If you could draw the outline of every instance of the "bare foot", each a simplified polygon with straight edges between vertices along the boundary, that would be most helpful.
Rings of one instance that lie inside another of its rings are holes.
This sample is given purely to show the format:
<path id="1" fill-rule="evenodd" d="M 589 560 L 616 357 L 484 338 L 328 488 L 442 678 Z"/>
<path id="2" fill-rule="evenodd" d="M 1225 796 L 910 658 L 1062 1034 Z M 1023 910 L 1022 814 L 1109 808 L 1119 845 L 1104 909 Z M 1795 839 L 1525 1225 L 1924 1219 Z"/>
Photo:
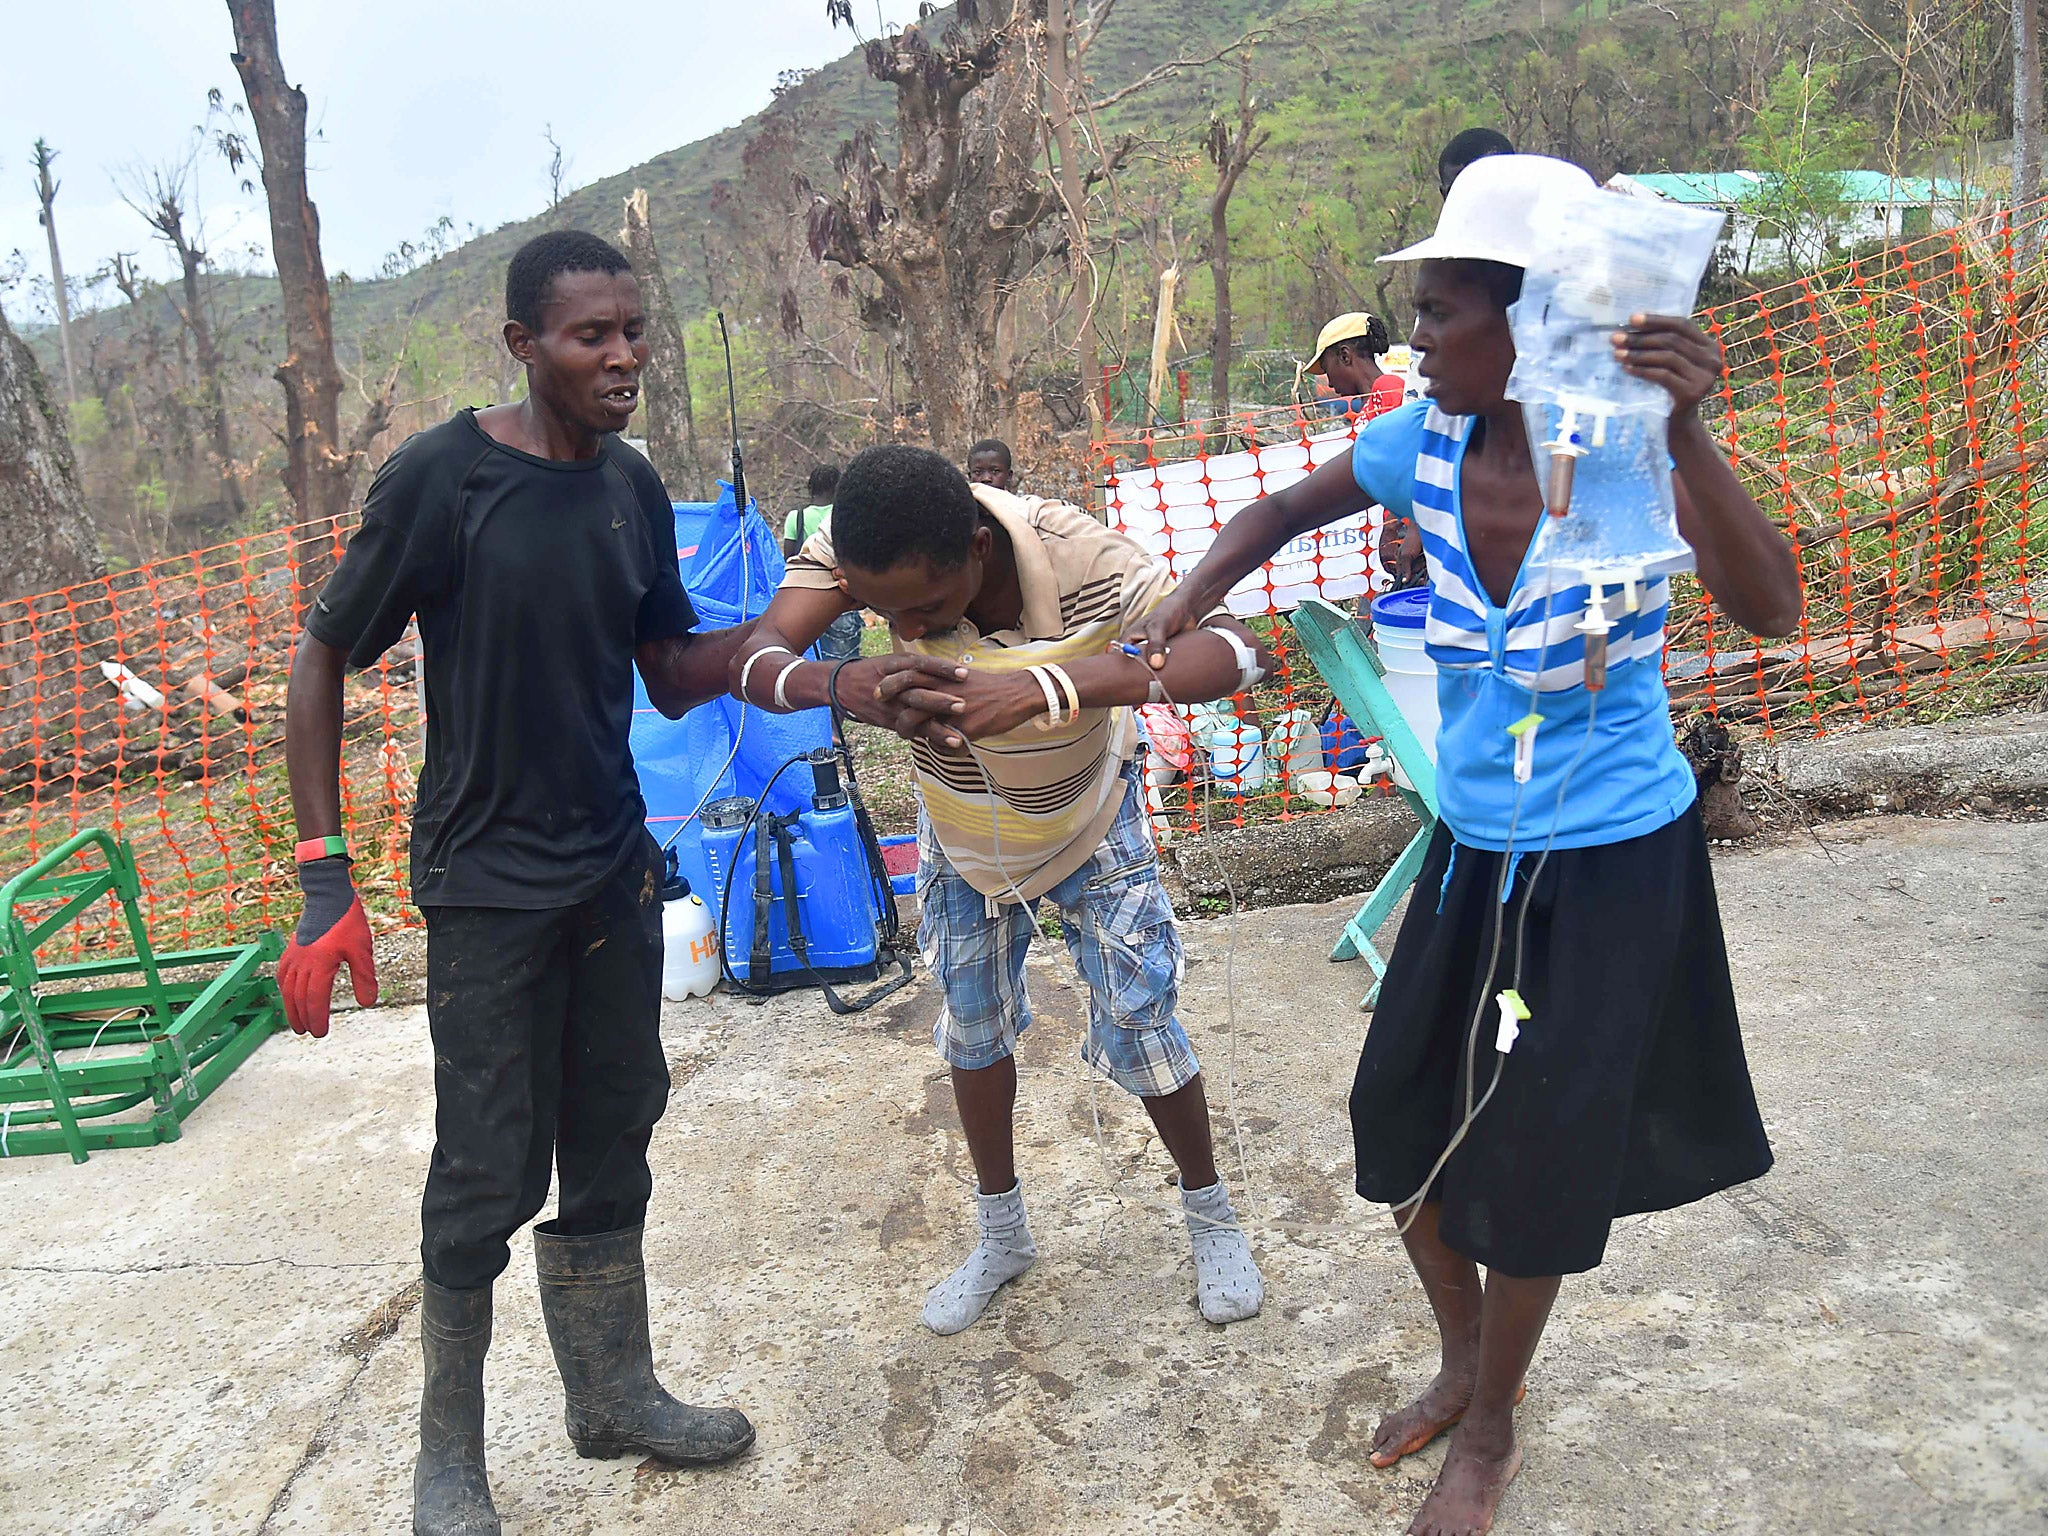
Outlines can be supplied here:
<path id="1" fill-rule="evenodd" d="M 1441 1371 L 1417 1399 L 1382 1419 L 1374 1431 L 1370 1460 L 1373 1467 L 1388 1468 L 1401 1458 L 1418 1451 L 1461 1420 L 1473 1395 L 1477 1373 L 1454 1373 L 1447 1368 Z"/>
<path id="2" fill-rule="evenodd" d="M 1404 1457 L 1421 1450 L 1442 1433 L 1456 1426 L 1462 1419 L 1473 1394 L 1475 1378 L 1444 1369 L 1416 1400 L 1381 1420 L 1374 1433 L 1370 1461 L 1377 1468 L 1388 1468 Z M 1526 1384 L 1519 1388 L 1515 1402 L 1519 1405 L 1526 1396 Z"/>
<path id="3" fill-rule="evenodd" d="M 1408 1536 L 1483 1536 L 1491 1530 L 1499 1503 L 1523 1464 L 1519 1444 L 1509 1429 L 1502 1449 L 1494 1444 L 1482 1444 L 1462 1432 L 1454 1437 L 1442 1468 L 1429 1495 L 1408 1528 Z"/>

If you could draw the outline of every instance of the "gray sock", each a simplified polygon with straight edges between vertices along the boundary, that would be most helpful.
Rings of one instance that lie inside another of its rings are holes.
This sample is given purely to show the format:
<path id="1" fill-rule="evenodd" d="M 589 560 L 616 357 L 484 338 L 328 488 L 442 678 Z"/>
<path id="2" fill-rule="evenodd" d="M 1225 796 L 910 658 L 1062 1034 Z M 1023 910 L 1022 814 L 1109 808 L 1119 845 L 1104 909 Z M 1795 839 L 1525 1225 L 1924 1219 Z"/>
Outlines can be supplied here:
<path id="1" fill-rule="evenodd" d="M 981 1239 L 964 1264 L 929 1292 L 922 1311 L 923 1322 L 937 1334 L 950 1335 L 967 1328 L 982 1315 L 994 1293 L 1004 1284 L 1025 1272 L 1036 1259 L 1036 1248 L 1029 1230 L 1021 1194 L 1021 1183 L 998 1195 L 975 1194 L 976 1216 Z"/>
<path id="2" fill-rule="evenodd" d="M 1182 1186 L 1182 1201 L 1191 1237 L 1196 1272 L 1198 1305 L 1204 1320 L 1221 1325 L 1257 1316 L 1263 1304 L 1263 1284 L 1246 1236 L 1239 1224 L 1221 1179 L 1206 1189 L 1189 1190 Z"/>

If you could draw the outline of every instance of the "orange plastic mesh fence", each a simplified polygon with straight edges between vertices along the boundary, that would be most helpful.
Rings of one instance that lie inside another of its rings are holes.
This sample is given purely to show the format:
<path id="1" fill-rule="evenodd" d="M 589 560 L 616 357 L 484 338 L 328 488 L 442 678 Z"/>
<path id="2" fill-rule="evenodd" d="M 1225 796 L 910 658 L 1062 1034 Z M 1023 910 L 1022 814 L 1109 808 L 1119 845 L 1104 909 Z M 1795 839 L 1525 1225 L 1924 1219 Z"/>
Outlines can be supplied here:
<path id="1" fill-rule="evenodd" d="M 1752 494 L 1786 530 L 1799 559 L 1806 599 L 1799 633 L 1785 641 L 1759 643 L 1721 616 L 1693 577 L 1675 578 L 1665 667 L 1676 710 L 1751 724 L 1767 734 L 1794 727 L 1815 732 L 1933 706 L 1959 710 L 2011 696 L 2047 673 L 2036 571 L 2048 548 L 2034 505 L 2048 376 L 2041 349 L 2048 326 L 2048 268 L 2025 254 L 2048 243 L 2048 205 L 2035 205 L 2018 221 L 2001 212 L 1706 311 L 1701 321 L 1725 346 L 1729 368 L 1709 421 Z M 1096 446 L 1108 520 L 1168 553 L 1178 571 L 1191 566 L 1238 506 L 1344 451 L 1358 424 L 1327 406 L 1298 405 L 1115 435 Z M 1232 595 L 1238 613 L 1279 615 L 1306 589 L 1345 597 L 1387 577 L 1361 571 L 1381 514 L 1301 539 Z M 1277 678 L 1235 704 L 1245 719 L 1270 725 L 1297 709 L 1316 715 L 1330 698 L 1277 622 L 1270 633 L 1283 662 Z M 1257 794 L 1210 788 L 1210 818 L 1228 825 L 1315 810 L 1271 760 Z M 1199 793 L 1174 789 L 1165 808 L 1197 818 Z"/>
<path id="2" fill-rule="evenodd" d="M 200 947 L 288 923 L 298 910 L 292 856 L 295 832 L 284 759 L 284 701 L 289 664 L 310 592 L 301 572 L 329 569 L 346 541 L 349 523 L 278 530 L 154 563 L 61 591 L 0 605 L 0 877 L 16 872 L 84 826 L 100 825 L 133 843 L 143 879 L 143 909 L 156 945 L 167 950 Z M 419 762 L 420 721 L 410 638 L 345 686 L 341 785 L 345 828 L 376 922 L 403 922 L 407 821 Z M 93 940 L 89 924 L 62 942 L 74 952 Z"/>
<path id="3" fill-rule="evenodd" d="M 2032 496 L 2040 464 L 2048 302 L 2041 269 L 2022 253 L 2048 241 L 2048 219 L 1975 221 L 1709 311 L 1704 321 L 1726 346 L 1730 367 L 1713 424 L 1743 479 L 1793 539 L 1807 590 L 1801 631 L 1789 641 L 1758 644 L 1732 627 L 1688 578 L 1676 582 L 1666 669 L 1680 713 L 1704 711 L 1772 733 L 1994 701 L 2047 671 L 2034 571 L 2048 552 Z M 331 566 L 350 531 L 347 523 L 273 531 L 0 607 L 0 878 L 86 825 L 102 825 L 133 842 L 145 880 L 145 913 L 159 946 L 186 948 L 289 923 L 297 909 L 282 726 L 287 673 L 314 573 Z M 1179 565 L 1199 556 L 1228 512 L 1284 474 L 1343 450 L 1353 425 L 1293 406 L 1111 439 L 1096 446 L 1110 521 L 1135 526 L 1143 499 Z M 423 737 L 411 639 L 346 684 L 342 792 L 345 829 L 375 926 L 418 921 L 405 896 L 408 823 Z M 1270 735 L 1292 709 L 1316 715 L 1329 696 L 1277 617 L 1302 591 L 1359 594 L 1374 581 L 1370 517 L 1304 541 L 1243 596 L 1281 655 L 1276 677 L 1236 705 L 1250 734 Z M 1230 825 L 1315 811 L 1276 761 L 1258 793 L 1218 784 L 1207 816 Z M 1175 789 L 1176 810 L 1199 812 L 1195 790 Z"/>

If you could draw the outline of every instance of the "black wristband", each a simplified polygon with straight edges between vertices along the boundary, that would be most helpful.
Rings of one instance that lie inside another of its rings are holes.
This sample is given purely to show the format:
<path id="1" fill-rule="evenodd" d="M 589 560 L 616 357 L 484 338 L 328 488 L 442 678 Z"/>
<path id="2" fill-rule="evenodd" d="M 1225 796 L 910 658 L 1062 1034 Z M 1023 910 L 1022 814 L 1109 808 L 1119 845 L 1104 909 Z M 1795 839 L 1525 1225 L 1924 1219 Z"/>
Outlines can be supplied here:
<path id="1" fill-rule="evenodd" d="M 837 693 L 840 673 L 845 667 L 862 658 L 854 657 L 840 659 L 834 666 L 829 676 L 827 692 L 829 706 L 843 714 L 850 713 L 838 698 Z"/>

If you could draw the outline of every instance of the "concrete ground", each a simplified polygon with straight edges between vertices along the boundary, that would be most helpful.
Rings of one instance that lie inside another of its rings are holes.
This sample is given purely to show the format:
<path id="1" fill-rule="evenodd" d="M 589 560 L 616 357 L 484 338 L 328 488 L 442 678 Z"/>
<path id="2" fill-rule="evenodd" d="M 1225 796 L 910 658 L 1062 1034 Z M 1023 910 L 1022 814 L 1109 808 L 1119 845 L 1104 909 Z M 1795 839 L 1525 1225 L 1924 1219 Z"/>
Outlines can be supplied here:
<path id="1" fill-rule="evenodd" d="M 917 1324 L 920 1296 L 962 1253 L 969 1167 L 926 1034 L 935 1007 L 928 983 L 854 1022 L 805 1001 L 674 1005 L 664 1024 L 676 1090 L 655 1142 L 656 1210 L 649 1237 L 657 1353 L 672 1386 L 749 1408 L 760 1447 L 740 1465 L 703 1474 L 576 1458 L 568 1446 L 523 1239 L 503 1284 L 488 1377 L 490 1467 L 508 1532 L 873 1532 L 1402 1531 L 1441 1458 L 1440 1448 L 1384 1474 L 1365 1461 L 1370 1426 L 1432 1372 L 1429 1318 L 1384 1216 L 1352 1199 L 1345 1097 L 1361 1032 L 1364 968 L 1324 963 L 1345 904 L 1248 914 L 1238 938 L 1236 1097 L 1269 1304 L 1261 1319 L 1222 1331 L 1200 1323 L 1165 1159 L 1133 1104 L 1085 1080 L 1075 1060 L 1080 1004 L 1063 956 L 1034 962 L 1041 1020 L 1022 1054 L 1021 1156 L 1043 1259 L 972 1331 L 938 1340 Z M 1879 818 L 1724 854 L 1716 862 L 1751 1056 L 1779 1167 L 1757 1186 L 1618 1227 L 1603 1270 L 1567 1281 L 1521 1417 L 1528 1464 L 1503 1508 L 1502 1532 L 1882 1532 L 2040 1529 L 2048 1514 L 2048 1134 L 2048 825 Z M 7 1164 L 0 1367 L 6 1381 L 0 1520 L 10 1532 L 377 1532 L 405 1530 L 417 1391 L 415 1208 L 432 1132 L 425 1021 L 417 1009 L 341 1016 L 329 1041 L 273 1040 L 163 1149 Z M 1189 1014 L 1220 1111 L 1226 1100 L 1225 923 L 1190 924 Z"/>

